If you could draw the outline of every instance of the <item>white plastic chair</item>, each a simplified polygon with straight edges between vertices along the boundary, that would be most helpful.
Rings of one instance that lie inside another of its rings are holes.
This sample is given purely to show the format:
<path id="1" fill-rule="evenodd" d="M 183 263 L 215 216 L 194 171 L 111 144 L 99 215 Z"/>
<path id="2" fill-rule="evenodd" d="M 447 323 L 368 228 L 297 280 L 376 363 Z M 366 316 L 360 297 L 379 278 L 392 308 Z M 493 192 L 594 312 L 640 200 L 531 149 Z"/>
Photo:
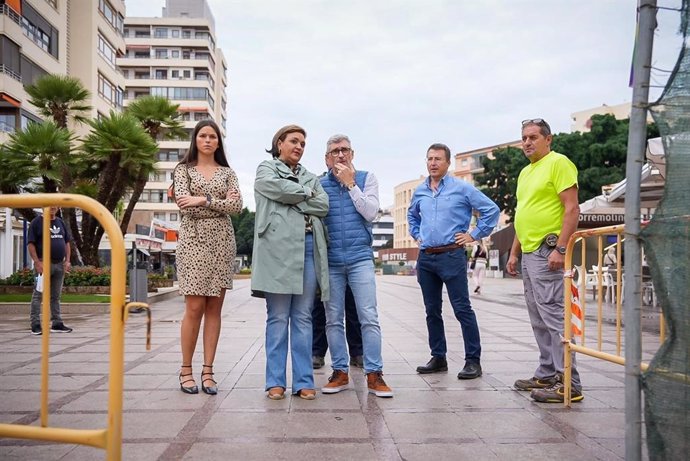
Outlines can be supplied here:
<path id="1" fill-rule="evenodd" d="M 604 290 L 604 301 L 611 302 L 615 302 L 615 289 L 616 283 L 608 269 L 608 267 L 601 267 L 601 284 Z M 593 291 L 593 297 L 595 300 L 599 282 L 599 268 L 596 264 L 592 266 L 592 271 L 587 274 L 586 282 L 586 288 L 592 287 Z"/>

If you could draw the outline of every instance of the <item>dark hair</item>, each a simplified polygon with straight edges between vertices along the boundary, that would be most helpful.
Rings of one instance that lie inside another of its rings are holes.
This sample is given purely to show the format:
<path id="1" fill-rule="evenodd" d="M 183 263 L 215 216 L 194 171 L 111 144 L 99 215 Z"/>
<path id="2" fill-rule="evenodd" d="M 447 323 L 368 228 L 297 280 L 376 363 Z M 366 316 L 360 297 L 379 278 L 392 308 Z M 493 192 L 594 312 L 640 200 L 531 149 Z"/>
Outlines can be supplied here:
<path id="1" fill-rule="evenodd" d="M 447 145 L 440 143 L 433 143 L 427 150 L 427 155 L 430 150 L 443 150 L 445 153 L 446 159 L 449 163 L 451 154 L 449 147 Z"/>
<path id="2" fill-rule="evenodd" d="M 217 124 L 213 120 L 207 119 L 198 122 L 191 135 L 190 146 L 187 152 L 183 158 L 179 163 L 188 165 L 196 165 L 198 161 L 198 149 L 196 143 L 196 138 L 200 130 L 205 127 L 209 126 L 213 128 L 218 138 L 218 147 L 214 154 L 214 158 L 215 162 L 224 167 L 229 167 L 229 164 L 227 160 L 223 145 L 221 132 Z"/>
<path id="3" fill-rule="evenodd" d="M 302 134 L 306 137 L 306 131 L 298 125 L 288 125 L 281 128 L 276 132 L 272 140 L 271 149 L 267 149 L 266 152 L 270 153 L 273 158 L 278 158 L 279 154 L 278 146 L 277 145 L 278 141 L 284 141 L 287 135 L 291 133 L 297 132 Z"/>

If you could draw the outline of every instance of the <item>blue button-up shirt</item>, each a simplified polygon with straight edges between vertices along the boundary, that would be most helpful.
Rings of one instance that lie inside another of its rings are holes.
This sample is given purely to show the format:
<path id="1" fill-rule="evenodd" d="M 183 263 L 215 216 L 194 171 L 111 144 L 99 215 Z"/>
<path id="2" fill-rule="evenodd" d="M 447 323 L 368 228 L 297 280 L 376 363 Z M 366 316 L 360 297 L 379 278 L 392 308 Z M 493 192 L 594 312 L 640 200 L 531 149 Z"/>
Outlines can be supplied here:
<path id="1" fill-rule="evenodd" d="M 479 212 L 476 227 L 470 234 L 476 241 L 489 235 L 497 224 L 500 212 L 498 206 L 484 194 L 476 188 L 468 183 L 446 174 L 441 180 L 435 193 L 430 186 L 430 177 L 419 185 L 413 194 L 407 215 L 410 235 L 419 242 L 420 249 L 442 246 L 454 243 L 456 232 L 466 233 L 471 221 L 473 208 Z"/>

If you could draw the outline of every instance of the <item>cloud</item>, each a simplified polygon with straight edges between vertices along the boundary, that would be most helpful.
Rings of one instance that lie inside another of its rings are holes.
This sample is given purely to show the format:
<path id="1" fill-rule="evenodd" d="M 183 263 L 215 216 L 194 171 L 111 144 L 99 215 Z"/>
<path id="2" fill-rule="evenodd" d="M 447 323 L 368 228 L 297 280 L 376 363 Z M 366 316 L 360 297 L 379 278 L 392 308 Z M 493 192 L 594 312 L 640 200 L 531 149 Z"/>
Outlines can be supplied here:
<path id="1" fill-rule="evenodd" d="M 393 204 L 393 186 L 425 174 L 424 155 L 429 144 L 442 141 L 458 152 L 518 139 L 520 119 L 545 117 L 556 131 L 570 131 L 570 113 L 606 104 L 612 105 L 631 100 L 632 90 L 627 87 L 634 39 L 636 0 L 530 1 L 476 1 L 405 0 L 329 2 L 313 0 L 291 1 L 242 1 L 208 0 L 216 20 L 217 45 L 223 49 L 228 63 L 228 136 L 226 141 L 231 163 L 239 175 L 246 204 L 253 208 L 253 180 L 256 164 L 269 156 L 265 152 L 276 129 L 291 122 L 302 125 L 308 132 L 304 166 L 317 173 L 324 169 L 323 155 L 327 138 L 338 131 L 349 135 L 356 150 L 355 166 L 373 171 L 379 179 L 382 206 Z M 654 57 L 655 66 L 672 68 L 682 39 L 676 35 L 677 13 L 660 10 Z M 163 0 L 128 4 L 128 15 L 159 15 Z M 678 7 L 681 0 L 659 1 L 659 5 Z"/>

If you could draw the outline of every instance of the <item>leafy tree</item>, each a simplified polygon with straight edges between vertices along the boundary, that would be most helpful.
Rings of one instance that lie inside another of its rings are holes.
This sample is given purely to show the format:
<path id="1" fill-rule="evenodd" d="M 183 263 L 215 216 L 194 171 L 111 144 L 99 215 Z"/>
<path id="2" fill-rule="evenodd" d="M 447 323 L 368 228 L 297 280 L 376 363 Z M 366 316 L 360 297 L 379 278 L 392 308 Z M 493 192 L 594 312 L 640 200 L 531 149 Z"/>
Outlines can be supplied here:
<path id="1" fill-rule="evenodd" d="M 108 117 L 88 121 L 93 130 L 84 139 L 82 148 L 89 167 L 84 173 L 93 177 L 97 188 L 95 199 L 112 213 L 123 198 L 127 189 L 135 183 L 142 168 L 152 171 L 155 160 L 154 156 L 158 149 L 157 145 L 144 130 L 137 119 L 126 113 L 118 113 L 111 111 Z M 85 213 L 82 220 L 82 252 L 85 262 L 90 265 L 99 266 L 98 247 L 104 230 L 96 219 Z"/>
<path id="2" fill-rule="evenodd" d="M 627 145 L 629 120 L 616 120 L 614 115 L 592 115 L 591 132 L 558 133 L 553 136 L 552 149 L 569 157 L 578 168 L 578 198 L 581 203 L 601 194 L 601 187 L 621 181 L 625 176 L 625 167 L 627 159 Z M 498 149 L 493 152 L 495 159 L 483 158 L 484 173 L 476 176 L 476 180 L 481 189 L 503 210 L 507 213 L 511 222 L 515 214 L 517 178 L 522 168 L 529 163 L 520 149 L 510 148 Z M 658 130 L 654 124 L 647 126 L 647 139 L 659 136 Z"/>
<path id="3" fill-rule="evenodd" d="M 484 168 L 484 172 L 476 177 L 475 179 L 484 193 L 496 203 L 500 209 L 505 211 L 510 217 L 509 221 L 513 220 L 516 203 L 515 191 L 517 186 L 517 179 L 520 172 L 529 162 L 524 155 L 521 149 L 513 147 L 507 147 L 493 150 L 494 160 L 487 157 L 482 158 L 482 164 Z"/>
<path id="4" fill-rule="evenodd" d="M 161 139 L 173 139 L 180 138 L 186 135 L 179 120 L 178 104 L 172 104 L 168 99 L 158 96 L 143 96 L 132 101 L 126 108 L 126 112 L 139 121 L 142 127 L 154 141 Z M 125 234 L 135 206 L 145 187 L 151 172 L 155 171 L 155 151 L 152 165 L 150 162 L 142 163 L 138 172 L 127 207 L 122 215 L 120 226 L 123 234 Z"/>
<path id="5" fill-rule="evenodd" d="M 231 217 L 235 233 L 237 248 L 237 254 L 247 255 L 250 263 L 253 249 L 254 224 L 255 220 L 255 212 L 250 211 L 245 206 L 239 214 Z"/>

